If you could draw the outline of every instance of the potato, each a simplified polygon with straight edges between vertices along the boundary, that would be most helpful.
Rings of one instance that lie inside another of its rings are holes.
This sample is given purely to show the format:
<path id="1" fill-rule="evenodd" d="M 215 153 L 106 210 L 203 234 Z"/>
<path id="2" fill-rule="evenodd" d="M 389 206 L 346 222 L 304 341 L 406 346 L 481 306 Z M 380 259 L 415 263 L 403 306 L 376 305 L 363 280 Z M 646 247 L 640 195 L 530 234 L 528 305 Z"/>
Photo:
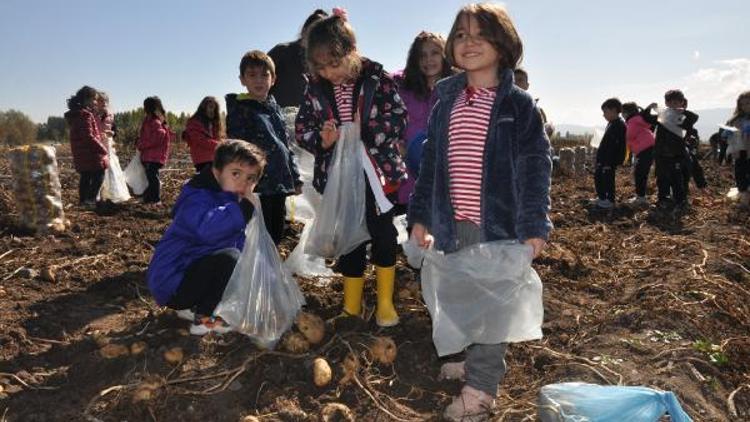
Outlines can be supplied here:
<path id="1" fill-rule="evenodd" d="M 332 378 L 332 370 L 325 358 L 319 357 L 313 361 L 313 376 L 314 384 L 318 387 L 323 387 L 329 384 Z"/>
<path id="2" fill-rule="evenodd" d="M 296 324 L 299 330 L 305 337 L 310 344 L 317 344 L 321 342 L 325 335 L 325 324 L 319 316 L 306 312 L 300 312 L 296 320 Z"/>
<path id="3" fill-rule="evenodd" d="M 303 335 L 299 333 L 290 333 L 285 337 L 283 341 L 283 345 L 284 349 L 292 353 L 300 354 L 304 353 L 308 351 L 310 347 L 309 343 Z"/>
<path id="4" fill-rule="evenodd" d="M 371 345 L 370 347 L 370 351 L 374 359 L 378 362 L 386 365 L 391 364 L 395 361 L 397 354 L 397 347 L 393 340 L 389 337 L 377 337 Z"/>
<path id="5" fill-rule="evenodd" d="M 113 344 L 105 344 L 99 351 L 101 356 L 107 359 L 112 359 L 117 358 L 121 356 L 126 356 L 130 353 L 127 347 L 123 345 Z"/>
<path id="6" fill-rule="evenodd" d="M 145 342 L 141 341 L 137 341 L 137 342 L 132 343 L 130 347 L 130 353 L 133 355 L 138 355 L 140 354 L 147 349 L 147 345 Z"/>
<path id="7" fill-rule="evenodd" d="M 164 352 L 164 359 L 169 363 L 175 365 L 179 363 L 183 360 L 184 356 L 182 349 L 179 347 L 174 347 Z"/>
<path id="8" fill-rule="evenodd" d="M 321 417 L 322 421 L 326 422 L 343 421 L 354 422 L 355 420 L 354 415 L 350 409 L 343 404 L 339 403 L 327 403 L 323 408 L 321 412 Z"/>
<path id="9" fill-rule="evenodd" d="M 360 366 L 358 357 L 352 353 L 349 353 L 345 358 L 342 364 L 342 371 L 344 375 L 339 381 L 339 385 L 345 385 L 351 382 L 351 381 L 356 375 L 358 371 Z"/>
<path id="10" fill-rule="evenodd" d="M 259 420 L 257 417 L 250 415 L 246 415 L 248 416 L 243 417 L 240 422 L 260 422 L 260 418 Z"/>
<path id="11" fill-rule="evenodd" d="M 53 266 L 48 266 L 43 269 L 41 273 L 41 278 L 46 281 L 51 282 L 55 282 L 56 278 L 56 276 L 55 271 Z"/>
<path id="12" fill-rule="evenodd" d="M 147 388 L 138 387 L 134 392 L 132 400 L 133 402 L 148 401 L 152 400 L 156 395 L 154 390 Z"/>

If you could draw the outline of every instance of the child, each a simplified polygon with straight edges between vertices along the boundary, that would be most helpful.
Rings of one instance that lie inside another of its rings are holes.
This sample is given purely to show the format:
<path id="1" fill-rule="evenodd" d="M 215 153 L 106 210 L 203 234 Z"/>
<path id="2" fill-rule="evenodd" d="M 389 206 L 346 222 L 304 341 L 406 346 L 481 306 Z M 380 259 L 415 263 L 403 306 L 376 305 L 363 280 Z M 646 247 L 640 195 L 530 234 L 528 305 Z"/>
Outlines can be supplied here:
<path id="1" fill-rule="evenodd" d="M 515 85 L 525 91 L 529 91 L 530 84 L 528 80 L 528 72 L 521 67 L 517 67 L 514 71 L 514 81 Z M 545 132 L 550 139 L 554 133 L 555 129 L 555 125 L 548 121 L 546 114 L 542 108 L 538 106 L 539 99 L 537 97 L 534 102 L 537 106 L 541 115 L 544 126 Z"/>
<path id="2" fill-rule="evenodd" d="M 165 165 L 169 154 L 170 143 L 174 140 L 175 135 L 170 129 L 166 121 L 166 113 L 159 97 L 153 96 L 145 99 L 143 104 L 145 113 L 145 117 L 140 130 L 140 136 L 136 147 L 141 152 L 141 160 L 145 168 L 148 181 L 148 186 L 143 194 L 143 203 L 160 205 L 160 190 L 159 169 Z"/>
<path id="3" fill-rule="evenodd" d="M 258 184 L 256 191 L 259 195 L 266 226 L 275 244 L 279 244 L 283 236 L 286 213 L 286 196 L 301 193 L 302 183 L 293 152 L 289 148 L 286 129 L 280 107 L 276 103 L 274 97 L 269 95 L 269 91 L 275 80 L 275 65 L 265 52 L 255 50 L 245 54 L 240 63 L 240 82 L 247 90 L 247 94 L 226 94 L 227 112 L 227 133 L 230 138 L 241 139 L 254 144 L 261 148 L 266 155 L 268 164 L 265 174 Z"/>
<path id="4" fill-rule="evenodd" d="M 223 333 L 231 330 L 222 319 L 213 315 L 213 311 L 221 299 L 244 244 L 246 226 L 253 214 L 253 207 L 247 197 L 252 192 L 262 173 L 265 162 L 264 154 L 255 146 L 242 141 L 230 140 L 218 145 L 212 166 L 196 175 L 183 187 L 172 212 L 173 221 L 156 247 L 148 269 L 147 278 L 149 288 L 159 305 L 181 310 L 178 314 L 182 318 L 194 320 L 189 333 L 196 335 L 203 335 L 211 331 Z"/>
<path id="5" fill-rule="evenodd" d="M 665 208 L 674 205 L 676 210 L 685 210 L 688 205 L 684 174 L 684 170 L 687 163 L 687 151 L 685 141 L 685 135 L 698 120 L 698 116 L 684 108 L 685 98 L 683 93 L 678 90 L 670 90 L 665 93 L 666 109 L 661 111 L 658 116 L 651 114 L 651 110 L 657 107 L 656 103 L 650 104 L 643 115 L 647 122 L 656 126 L 654 153 L 658 194 L 658 207 Z"/>
<path id="6" fill-rule="evenodd" d="M 188 145 L 190 150 L 191 158 L 195 166 L 196 172 L 200 173 L 205 167 L 210 167 L 213 159 L 215 150 L 221 139 L 225 138 L 222 122 L 219 104 L 214 97 L 208 96 L 201 101 L 197 110 L 187 122 L 185 130 L 182 134 L 182 138 Z"/>
<path id="7" fill-rule="evenodd" d="M 750 160 L 748 156 L 750 152 L 750 91 L 746 91 L 738 96 L 736 108 L 732 116 L 726 124 L 739 129 L 732 137 L 731 141 L 735 168 L 735 180 L 737 188 L 739 192 L 739 202 L 740 206 L 746 208 L 750 207 Z"/>
<path id="8" fill-rule="evenodd" d="M 370 258 L 376 269 L 377 291 L 376 323 L 382 327 L 395 326 L 399 321 L 393 302 L 397 245 L 397 232 L 394 226 L 392 205 L 384 196 L 396 193 L 405 175 L 405 167 L 397 147 L 406 123 L 406 110 L 396 90 L 396 85 L 379 64 L 361 56 L 357 50 L 354 32 L 342 10 L 334 8 L 334 14 L 314 24 L 308 31 L 306 41 L 306 57 L 312 73 L 306 94 L 296 119 L 296 139 L 299 145 L 315 155 L 313 186 L 320 192 L 324 191 L 335 142 L 339 135 L 337 126 L 349 122 L 359 123 L 367 157 L 363 162 L 366 169 L 365 217 L 372 244 Z M 366 263 L 366 246 L 364 242 L 351 252 L 338 258 L 338 269 L 344 277 L 344 315 L 360 316 Z"/>
<path id="9" fill-rule="evenodd" d="M 635 102 L 629 102 L 622 105 L 623 115 L 626 121 L 626 137 L 627 145 L 632 153 L 635 157 L 635 164 L 633 172 L 636 196 L 628 201 L 630 205 L 638 207 L 644 206 L 648 206 L 647 193 L 648 178 L 653 161 L 653 148 L 655 143 L 655 139 L 652 126 L 643 118 L 644 110 L 638 106 Z"/>
<path id="10" fill-rule="evenodd" d="M 448 38 L 446 50 L 450 61 L 465 72 L 439 82 L 436 88 L 438 100 L 431 113 L 427 140 L 424 147 L 422 164 L 409 210 L 409 220 L 413 223 L 412 236 L 418 245 L 424 248 L 430 245 L 429 234 L 434 235 L 434 248 L 448 254 L 476 243 L 500 240 L 515 240 L 532 246 L 535 257 L 544 247 L 552 225 L 548 215 L 550 204 L 551 148 L 538 110 L 532 97 L 513 84 L 513 70 L 522 56 L 522 42 L 511 19 L 501 6 L 486 3 L 466 6 L 459 11 Z M 506 370 L 504 359 L 507 343 L 494 344 L 473 344 L 466 349 L 466 361 L 458 365 L 465 374 L 466 383 L 460 394 L 445 410 L 444 416 L 451 421 L 486 419 Z"/>
<path id="11" fill-rule="evenodd" d="M 84 86 L 72 97 L 67 102 L 69 111 L 64 114 L 70 131 L 71 150 L 76 171 L 80 174 L 79 189 L 79 203 L 88 209 L 96 205 L 97 197 L 104 179 L 104 173 L 108 166 L 108 151 L 99 128 L 98 119 L 95 114 L 95 110 L 98 93 L 95 89 L 89 86 Z"/>
<path id="12" fill-rule="evenodd" d="M 416 139 L 423 138 L 427 130 L 427 122 L 430 112 L 436 101 L 433 89 L 437 81 L 454 73 L 445 56 L 445 39 L 439 34 L 422 31 L 415 38 L 408 52 L 406 68 L 401 72 L 393 75 L 398 87 L 399 93 L 406 107 L 408 120 L 403 139 L 403 151 L 408 152 L 402 155 L 409 160 L 408 153 L 412 143 Z M 397 213 L 404 214 L 417 177 L 410 171 L 408 177 L 400 186 L 398 193 Z"/>
<path id="13" fill-rule="evenodd" d="M 615 182 L 616 167 L 623 163 L 625 158 L 626 136 L 626 126 L 620 114 L 622 110 L 622 103 L 616 98 L 609 98 L 601 106 L 604 117 L 608 124 L 597 151 L 594 180 L 597 195 L 596 206 L 602 209 L 610 209 L 614 207 L 616 189 Z"/>

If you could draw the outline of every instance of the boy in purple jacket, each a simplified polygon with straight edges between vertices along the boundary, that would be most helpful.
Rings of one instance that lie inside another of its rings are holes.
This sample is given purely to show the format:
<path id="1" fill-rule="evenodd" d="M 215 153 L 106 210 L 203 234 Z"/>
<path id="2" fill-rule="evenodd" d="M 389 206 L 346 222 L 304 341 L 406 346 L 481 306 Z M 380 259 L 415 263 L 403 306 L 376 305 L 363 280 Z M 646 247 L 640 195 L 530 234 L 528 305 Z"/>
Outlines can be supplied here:
<path id="1" fill-rule="evenodd" d="M 265 155 L 254 145 L 239 140 L 229 140 L 217 146 L 213 164 L 194 177 L 183 187 L 172 212 L 173 221 L 156 247 L 147 274 L 148 285 L 158 304 L 179 310 L 178 316 L 194 321 L 189 332 L 195 335 L 203 335 L 209 332 L 226 333 L 232 329 L 220 318 L 212 314 L 220 300 L 245 242 L 244 230 L 255 209 L 248 198 L 261 176 L 265 165 Z"/>

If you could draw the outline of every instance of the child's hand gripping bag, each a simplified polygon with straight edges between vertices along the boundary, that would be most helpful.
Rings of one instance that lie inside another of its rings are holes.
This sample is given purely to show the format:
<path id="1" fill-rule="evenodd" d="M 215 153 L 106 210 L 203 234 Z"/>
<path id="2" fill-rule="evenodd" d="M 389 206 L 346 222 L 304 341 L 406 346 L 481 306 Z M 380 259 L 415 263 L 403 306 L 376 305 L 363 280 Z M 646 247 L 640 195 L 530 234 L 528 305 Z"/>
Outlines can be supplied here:
<path id="1" fill-rule="evenodd" d="M 328 178 L 322 199 L 320 208 L 316 214 L 305 248 L 305 253 L 322 257 L 335 258 L 349 253 L 362 243 L 370 239 L 365 220 L 365 176 L 360 150 L 364 147 L 360 138 L 360 129 L 357 123 L 345 123 L 340 128 L 340 137 L 336 143 L 328 173 Z"/>
<path id="2" fill-rule="evenodd" d="M 148 185 L 148 181 L 143 164 L 142 164 L 140 156 L 140 151 L 136 151 L 136 153 L 124 171 L 125 179 L 127 184 L 132 190 L 135 195 L 142 195 Z"/>
<path id="3" fill-rule="evenodd" d="M 232 328 L 250 337 L 261 347 L 272 348 L 293 323 L 297 314 L 304 303 L 304 298 L 295 280 L 284 270 L 277 250 L 265 226 L 258 197 L 254 193 L 251 201 L 255 207 L 254 213 L 245 230 L 246 240 L 240 257 L 228 282 L 221 301 L 215 310 L 215 314 L 223 318 Z"/>

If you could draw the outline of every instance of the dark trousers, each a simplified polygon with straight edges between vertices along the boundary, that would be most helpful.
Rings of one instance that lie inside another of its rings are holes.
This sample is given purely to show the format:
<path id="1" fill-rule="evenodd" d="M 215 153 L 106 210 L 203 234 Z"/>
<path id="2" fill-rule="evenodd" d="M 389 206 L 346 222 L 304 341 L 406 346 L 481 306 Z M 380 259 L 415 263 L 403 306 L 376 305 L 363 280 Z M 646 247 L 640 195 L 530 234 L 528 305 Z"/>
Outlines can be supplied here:
<path id="1" fill-rule="evenodd" d="M 153 162 L 143 162 L 148 182 L 148 186 L 143 194 L 143 203 L 156 203 L 160 201 L 160 192 L 159 169 L 162 168 L 162 164 Z"/>
<path id="2" fill-rule="evenodd" d="M 646 196 L 647 192 L 648 178 L 654 158 L 653 153 L 653 147 L 652 147 L 642 151 L 635 156 L 634 179 L 636 195 L 642 197 Z"/>
<path id="3" fill-rule="evenodd" d="M 609 200 L 613 202 L 615 201 L 615 174 L 616 166 L 607 166 L 600 163 L 596 163 L 595 173 L 594 175 L 595 187 L 598 198 L 602 200 Z"/>
<path id="4" fill-rule="evenodd" d="M 663 202 L 671 199 L 677 204 L 684 203 L 687 199 L 686 185 L 684 177 L 685 157 L 678 157 L 658 156 L 655 158 L 658 195 L 658 200 Z"/>
<path id="5" fill-rule="evenodd" d="M 265 224 L 268 231 L 276 246 L 278 246 L 283 236 L 285 224 L 286 208 L 286 194 L 278 194 L 276 195 L 264 195 L 260 196 L 262 211 Z"/>
<path id="6" fill-rule="evenodd" d="M 196 170 L 197 173 L 201 173 L 202 172 L 204 168 L 209 167 L 213 164 L 212 163 L 210 160 L 209 162 L 205 162 L 196 164 L 194 166 Z"/>
<path id="7" fill-rule="evenodd" d="M 692 177 L 697 187 L 702 189 L 706 187 L 707 183 L 705 177 L 704 171 L 698 159 L 697 152 L 695 153 L 691 152 L 686 159 L 685 166 L 685 174 L 686 192 L 689 191 L 689 182 Z"/>
<path id="8" fill-rule="evenodd" d="M 371 237 L 371 260 L 374 265 L 382 267 L 389 267 L 395 265 L 397 250 L 397 231 L 393 224 L 393 209 L 386 213 L 379 214 L 373 194 L 368 182 L 366 182 L 365 213 L 367 228 Z M 351 252 L 340 257 L 337 264 L 337 269 L 344 277 L 362 277 L 367 264 L 366 247 L 368 242 L 364 242 Z"/>
<path id="9" fill-rule="evenodd" d="M 86 171 L 80 172 L 79 191 L 79 203 L 92 203 L 96 202 L 98 194 L 103 183 L 105 170 L 98 170 L 94 171 Z"/>
<path id="10" fill-rule="evenodd" d="M 173 297 L 168 302 L 167 306 L 174 309 L 193 309 L 197 315 L 210 316 L 220 301 L 240 254 L 238 249 L 230 248 L 220 250 L 210 255 L 199 258 L 189 265 L 181 283 Z"/>
<path id="11" fill-rule="evenodd" d="M 734 165 L 735 175 L 735 180 L 738 191 L 742 192 L 747 191 L 750 186 L 750 160 L 748 157 L 748 151 L 740 151 L 738 157 L 735 161 Z"/>

